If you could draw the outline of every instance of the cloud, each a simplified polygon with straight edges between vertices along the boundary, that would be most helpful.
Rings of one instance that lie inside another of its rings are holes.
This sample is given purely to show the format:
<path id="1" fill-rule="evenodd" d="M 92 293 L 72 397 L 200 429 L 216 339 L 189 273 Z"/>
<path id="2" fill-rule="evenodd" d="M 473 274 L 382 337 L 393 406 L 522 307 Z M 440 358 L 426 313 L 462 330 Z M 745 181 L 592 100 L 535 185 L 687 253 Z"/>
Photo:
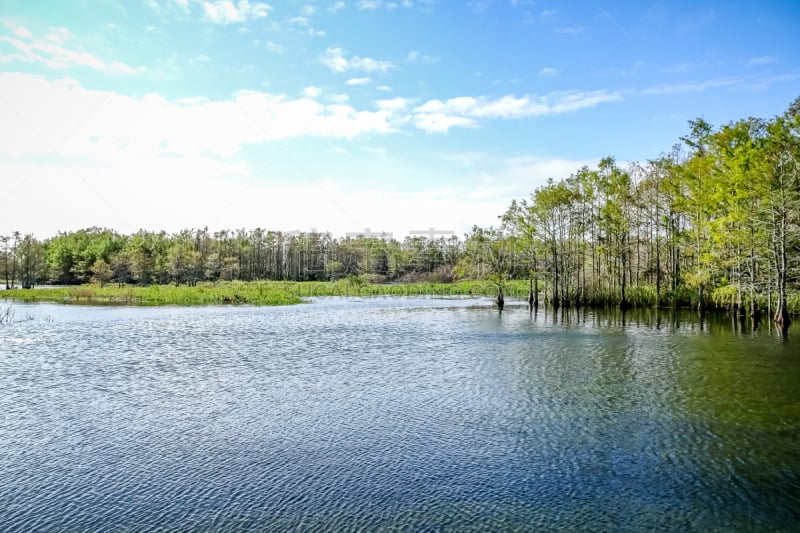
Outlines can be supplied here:
<path id="1" fill-rule="evenodd" d="M 19 37 L 23 38 L 28 39 L 33 37 L 32 33 L 26 28 L 21 26 L 14 26 L 16 27 L 12 27 L 12 29 L 13 33 Z"/>
<path id="2" fill-rule="evenodd" d="M 271 52 L 277 54 L 283 54 L 285 50 L 284 46 L 277 43 L 271 41 L 267 41 L 265 44 L 266 49 Z"/>
<path id="3" fill-rule="evenodd" d="M 326 49 L 325 53 L 320 59 L 321 62 L 333 71 L 340 73 L 350 70 L 360 70 L 366 72 L 386 72 L 394 66 L 392 62 L 354 56 L 348 59 L 344 55 L 344 49 L 331 47 Z"/>
<path id="4" fill-rule="evenodd" d="M 319 88 L 314 86 L 307 86 L 303 91 L 303 95 L 308 98 L 315 98 L 319 97 L 322 92 L 323 91 Z"/>
<path id="5" fill-rule="evenodd" d="M 702 92 L 708 89 L 725 87 L 737 85 L 745 81 L 743 78 L 717 78 L 700 82 L 696 82 L 673 84 L 666 84 L 656 85 L 646 88 L 641 91 L 643 94 L 654 95 L 669 95 L 682 94 L 696 92 Z"/>
<path id="6" fill-rule="evenodd" d="M 408 53 L 406 58 L 408 62 L 421 62 L 427 64 L 435 64 L 440 62 L 442 60 L 438 57 L 423 54 L 416 50 L 415 50 Z"/>
<path id="7" fill-rule="evenodd" d="M 346 81 L 346 85 L 351 86 L 361 86 L 366 85 L 371 83 L 372 81 L 370 78 L 366 77 L 361 77 L 359 78 L 353 78 Z"/>
<path id="8" fill-rule="evenodd" d="M 539 76 L 544 77 L 556 77 L 560 75 L 560 73 L 558 69 L 551 67 L 543 67 L 538 73 Z"/>
<path id="9" fill-rule="evenodd" d="M 746 66 L 751 67 L 759 66 L 763 66 L 777 63 L 778 59 L 772 56 L 760 56 L 756 57 L 752 57 L 746 61 Z"/>
<path id="10" fill-rule="evenodd" d="M 360 0 L 357 5 L 358 9 L 363 10 L 375 10 L 381 7 L 384 3 L 380 0 Z"/>
<path id="11" fill-rule="evenodd" d="M 414 123 L 417 128 L 430 133 L 447 133 L 451 127 L 473 127 L 477 125 L 476 120 L 466 117 L 449 115 L 439 112 L 419 113 L 414 116 Z"/>
<path id="12" fill-rule="evenodd" d="M 89 158 L 93 160 L 126 161 L 143 157 L 170 156 L 203 156 L 232 157 L 245 145 L 305 136 L 349 139 L 366 134 L 392 133 L 391 114 L 388 110 L 365 111 L 340 103 L 324 104 L 316 100 L 318 89 L 309 87 L 301 98 L 292 99 L 284 95 L 252 91 L 238 91 L 227 100 L 170 100 L 154 94 L 132 97 L 108 91 L 89 90 L 74 81 L 66 79 L 52 81 L 40 76 L 18 73 L 0 73 L 0 99 L 7 104 L 0 107 L 0 155 L 21 156 L 48 156 L 56 152 L 64 157 Z"/>
<path id="13" fill-rule="evenodd" d="M 380 100 L 376 101 L 377 108 L 395 112 L 399 111 L 403 111 L 407 109 L 411 104 L 411 100 L 406 98 L 396 97 L 396 98 Z"/>
<path id="14" fill-rule="evenodd" d="M 473 10 L 475 14 L 480 14 L 484 12 L 491 5 L 491 1 L 485 0 L 478 1 L 470 2 L 468 4 Z"/>
<path id="15" fill-rule="evenodd" d="M 392 232 L 400 240 L 412 230 L 432 227 L 463 234 L 475 224 L 482 226 L 494 225 L 513 199 L 527 196 L 548 178 L 563 179 L 584 165 L 592 167 L 597 162 L 525 156 L 499 157 L 494 154 L 454 154 L 441 159 L 459 163 L 447 165 L 459 179 L 444 187 L 429 178 L 411 187 L 400 177 L 408 175 L 408 168 L 400 164 L 397 169 L 390 168 L 380 159 L 370 167 L 370 158 L 359 157 L 353 166 L 340 165 L 349 177 L 357 167 L 370 174 L 380 167 L 392 178 L 375 183 L 339 179 L 334 173 L 309 179 L 271 180 L 269 169 L 254 167 L 238 160 L 224 161 L 203 154 L 176 158 L 150 156 L 130 160 L 68 165 L 58 162 L 0 160 L 0 174 L 20 178 L 5 182 L 0 204 L 4 217 L 22 225 L 19 230 L 45 238 L 64 231 L 100 225 L 131 234 L 139 229 L 177 231 L 189 227 L 208 227 L 212 231 L 242 227 L 284 230 L 317 228 L 340 236 L 369 227 L 376 231 Z M 36 190 L 37 216 L 30 216 L 29 190 Z M 329 150 L 346 156 L 350 150 L 331 144 Z M 381 156 L 381 149 L 363 147 Z M 225 194 L 211 194 L 207 191 L 225 191 Z M 64 206 L 80 206 L 67 211 Z"/>
<path id="16" fill-rule="evenodd" d="M 586 26 L 572 26 L 570 27 L 560 27 L 555 29 L 554 33 L 561 35 L 575 35 L 583 33 L 588 29 Z"/>
<path id="17" fill-rule="evenodd" d="M 800 79 L 800 73 L 786 73 L 773 76 L 749 76 L 716 78 L 698 82 L 656 85 L 636 91 L 628 91 L 633 94 L 658 95 L 672 95 L 702 92 L 712 89 L 731 87 L 740 87 L 749 90 L 763 90 L 773 84 L 788 82 L 793 82 Z"/>
<path id="18" fill-rule="evenodd" d="M 688 72 L 692 70 L 695 70 L 707 68 L 708 64 L 704 62 L 686 61 L 682 61 L 667 66 L 662 68 L 661 71 L 667 73 L 672 74 L 676 74 Z"/>
<path id="19" fill-rule="evenodd" d="M 414 6 L 414 2 L 407 0 L 400 1 L 402 2 L 377 0 L 360 0 L 356 3 L 356 7 L 360 10 L 365 11 L 374 11 L 383 8 L 389 11 L 393 11 L 398 9 L 401 7 L 406 8 L 410 8 Z M 430 2 L 424 2 L 427 4 Z"/>
<path id="20" fill-rule="evenodd" d="M 529 96 L 517 97 L 510 95 L 495 99 L 483 97 L 459 97 L 446 100 L 431 100 L 414 109 L 416 127 L 429 132 L 446 132 L 452 126 L 474 126 L 477 119 L 514 119 L 570 112 L 608 102 L 619 101 L 622 97 L 621 93 L 599 90 L 589 92 L 573 91 L 553 93 L 542 96 Z"/>
<path id="21" fill-rule="evenodd" d="M 338 1 L 328 8 L 328 11 L 334 13 L 345 8 L 345 3 L 341 1 Z"/>
<path id="22" fill-rule="evenodd" d="M 272 8 L 270 5 L 258 2 L 250 3 L 249 0 L 240 0 L 236 3 L 231 0 L 212 0 L 203 2 L 203 7 L 204 17 L 211 22 L 225 25 L 233 23 L 241 23 L 251 19 L 257 19 L 267 17 Z"/>
<path id="23" fill-rule="evenodd" d="M 72 34 L 65 28 L 50 28 L 48 34 L 43 38 L 37 38 L 26 28 L 9 23 L 6 24 L 18 38 L 0 35 L 0 42 L 6 42 L 18 52 L 14 54 L 6 54 L 0 53 L 0 63 L 7 63 L 17 61 L 27 63 L 41 63 L 52 69 L 61 70 L 80 67 L 89 68 L 111 74 L 130 75 L 145 71 L 144 67 L 133 67 L 118 61 L 105 61 L 79 47 L 68 47 L 63 44 L 72 38 Z"/>

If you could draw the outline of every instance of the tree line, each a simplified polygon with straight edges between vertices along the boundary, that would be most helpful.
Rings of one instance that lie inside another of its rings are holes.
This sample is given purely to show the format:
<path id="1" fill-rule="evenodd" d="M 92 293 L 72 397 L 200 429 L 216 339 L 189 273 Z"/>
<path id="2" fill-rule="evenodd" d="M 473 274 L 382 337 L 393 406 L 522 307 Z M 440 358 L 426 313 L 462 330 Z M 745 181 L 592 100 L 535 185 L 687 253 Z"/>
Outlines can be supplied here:
<path id="1" fill-rule="evenodd" d="M 583 167 L 564 181 L 550 181 L 527 198 L 513 201 L 495 228 L 474 228 L 467 243 L 481 243 L 485 251 L 479 257 L 500 280 L 518 275 L 521 264 L 535 287 L 541 277 L 547 281 L 546 297 L 553 306 L 618 305 L 624 309 L 640 303 L 694 305 L 701 311 L 709 307 L 725 307 L 738 314 L 757 318 L 764 308 L 771 311 L 777 323 L 787 324 L 790 292 L 796 301 L 800 278 L 800 97 L 783 114 L 770 120 L 747 118 L 716 128 L 700 118 L 689 122 L 690 130 L 670 152 L 654 159 L 621 167 L 612 157 L 604 158 L 596 168 Z M 796 311 L 800 301 L 792 302 Z"/>
<path id="2" fill-rule="evenodd" d="M 88 228 L 73 232 L 66 232 L 41 242 L 30 235 L 22 236 L 16 231 L 11 237 L 1 237 L 0 270 L 8 287 L 19 285 L 27 287 L 42 283 L 64 285 L 88 283 L 179 284 L 193 285 L 200 281 L 241 280 L 329 281 L 351 276 L 366 276 L 375 281 L 417 280 L 431 275 L 440 281 L 451 281 L 453 268 L 462 254 L 463 244 L 458 238 L 431 240 L 423 237 L 407 238 L 403 241 L 364 236 L 335 239 L 328 233 L 308 233 L 269 231 L 261 229 L 211 232 L 207 229 L 187 229 L 175 234 L 142 230 L 132 235 L 124 235 L 106 228 Z"/>
<path id="3" fill-rule="evenodd" d="M 547 182 L 528 197 L 513 201 L 492 228 L 475 227 L 465 237 L 386 239 L 367 236 L 334 239 L 329 233 L 287 233 L 260 229 L 210 232 L 207 228 L 184 230 L 176 234 L 142 231 L 127 236 L 102 227 L 64 233 L 40 242 L 31 235 L 0 237 L 0 270 L 7 285 L 29 287 L 39 283 L 70 284 L 91 282 L 195 284 L 200 281 L 233 280 L 334 280 L 358 274 L 376 281 L 491 279 L 501 289 L 506 279 L 530 279 L 532 304 L 541 297 L 551 306 L 695 305 L 699 310 L 721 306 L 754 317 L 767 308 L 779 323 L 788 323 L 789 304 L 800 308 L 800 97 L 782 115 L 769 119 L 747 118 L 716 128 L 702 119 L 690 120 L 688 133 L 669 152 L 642 163 L 618 164 L 614 157 L 603 158 L 595 168 L 583 167 L 565 180 Z"/>

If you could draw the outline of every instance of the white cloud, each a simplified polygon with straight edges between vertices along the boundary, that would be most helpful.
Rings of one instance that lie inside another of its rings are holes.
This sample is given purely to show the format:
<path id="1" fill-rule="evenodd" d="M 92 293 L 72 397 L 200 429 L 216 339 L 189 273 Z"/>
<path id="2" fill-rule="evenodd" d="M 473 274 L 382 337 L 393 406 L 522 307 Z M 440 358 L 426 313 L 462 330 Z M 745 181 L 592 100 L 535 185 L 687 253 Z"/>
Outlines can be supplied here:
<path id="1" fill-rule="evenodd" d="M 340 10 L 345 8 L 345 3 L 341 1 L 337 1 L 330 7 L 328 9 L 329 12 L 334 12 L 334 13 Z"/>
<path id="2" fill-rule="evenodd" d="M 291 99 L 283 95 L 251 91 L 239 91 L 228 100 L 171 101 L 155 94 L 133 97 L 106 91 L 89 90 L 72 80 L 51 81 L 39 76 L 17 73 L 0 73 L 0 97 L 8 104 L 0 108 L 0 155 L 21 156 L 47 156 L 56 151 L 64 157 L 88 157 L 94 160 L 119 161 L 167 155 L 196 156 L 210 154 L 220 157 L 232 157 L 242 146 L 301 136 L 340 138 L 350 138 L 369 133 L 386 133 L 394 131 L 387 110 L 363 111 L 341 103 L 325 105 L 313 98 L 318 89 L 310 88 L 302 98 Z"/>
<path id="3" fill-rule="evenodd" d="M 366 85 L 371 83 L 372 81 L 370 78 L 366 77 L 361 77 L 359 78 L 353 78 L 346 81 L 346 85 L 351 86 L 361 86 Z"/>
<path id="4" fill-rule="evenodd" d="M 457 97 L 445 101 L 431 100 L 414 109 L 416 126 L 428 132 L 446 132 L 452 126 L 474 126 L 477 119 L 513 119 L 570 112 L 608 102 L 617 101 L 622 98 L 621 93 L 601 90 L 589 92 L 573 91 L 554 93 L 542 96 L 533 96 L 527 95 L 519 98 L 511 95 L 492 100 L 485 97 Z"/>
<path id="5" fill-rule="evenodd" d="M 176 99 L 176 103 L 184 105 L 193 105 L 202 104 L 208 102 L 208 98 L 201 96 L 193 97 L 181 98 L 177 100 Z"/>
<path id="6" fill-rule="evenodd" d="M 778 61 L 776 57 L 770 56 L 759 56 L 757 57 L 752 57 L 746 61 L 746 66 L 750 67 L 759 66 L 763 66 L 777 63 Z"/>
<path id="7" fill-rule="evenodd" d="M 671 74 L 677 74 L 707 68 L 708 64 L 704 62 L 684 61 L 674 63 L 662 68 L 660 71 Z M 623 69 L 627 71 L 631 69 Z"/>
<path id="8" fill-rule="evenodd" d="M 290 19 L 289 20 L 290 23 L 302 26 L 308 26 L 309 24 L 309 19 L 306 17 L 302 16 L 298 16 Z"/>
<path id="9" fill-rule="evenodd" d="M 588 29 L 586 26 L 573 26 L 571 27 L 559 27 L 554 30 L 555 33 L 561 35 L 575 35 L 583 33 Z"/>
<path id="10" fill-rule="evenodd" d="M 257 19 L 266 17 L 272 9 L 270 5 L 258 2 L 250 3 L 249 0 L 240 0 L 236 3 L 231 0 L 212 0 L 203 2 L 203 9 L 205 18 L 214 23 L 227 25 L 227 24 L 244 22 L 250 19 Z"/>
<path id="11" fill-rule="evenodd" d="M 304 5 L 302 9 L 302 13 L 306 16 L 308 16 L 313 15 L 316 11 L 316 7 L 312 5 Z"/>
<path id="12" fill-rule="evenodd" d="M 105 61 L 92 54 L 77 47 L 67 47 L 62 44 L 73 37 L 67 28 L 50 28 L 48 33 L 43 39 L 37 38 L 28 30 L 18 31 L 21 27 L 8 23 L 7 25 L 18 38 L 0 35 L 0 42 L 6 42 L 18 52 L 14 54 L 6 54 L 0 53 L 0 63 L 7 63 L 17 61 L 28 63 L 41 63 L 52 69 L 60 70 L 79 67 L 90 68 L 111 74 L 118 74 L 129 75 L 144 71 L 144 67 L 132 67 L 120 61 Z"/>
<path id="13" fill-rule="evenodd" d="M 455 126 L 464 127 L 472 127 L 476 125 L 476 121 L 470 118 L 464 117 L 447 115 L 443 113 L 433 112 L 435 113 L 420 113 L 414 116 L 414 123 L 416 127 L 429 133 L 446 133 L 450 128 Z"/>
<path id="14" fill-rule="evenodd" d="M 492 154 L 476 154 L 453 172 L 461 178 L 458 185 L 444 187 L 434 184 L 406 188 L 402 179 L 384 180 L 379 184 L 349 183 L 332 175 L 324 175 L 312 180 L 277 181 L 268 178 L 270 172 L 238 161 L 223 161 L 207 156 L 189 156 L 178 158 L 155 157 L 66 166 L 60 162 L 14 162 L 0 158 L 0 174 L 16 178 L 4 183 L 4 196 L 0 197 L 0 208 L 6 220 L 15 221 L 23 233 L 33 232 L 40 238 L 52 237 L 59 232 L 100 225 L 131 234 L 141 228 L 174 232 L 184 228 L 208 226 L 210 230 L 259 227 L 276 230 L 308 229 L 315 227 L 338 236 L 369 227 L 376 231 L 392 232 L 400 240 L 412 230 L 432 227 L 461 234 L 469 231 L 473 224 L 484 226 L 495 224 L 512 199 L 525 197 L 550 177 L 557 179 L 566 177 L 584 165 L 594 166 L 597 161 L 579 161 L 526 156 L 499 158 Z M 27 199 L 30 190 L 37 190 L 38 216 L 32 217 Z M 347 156 L 349 150 L 331 144 L 330 151 Z M 405 175 L 408 169 L 386 170 L 392 177 Z M 367 146 L 363 149 L 384 156 L 385 151 Z M 366 158 L 360 158 L 355 166 L 364 167 Z M 304 209 L 297 209 L 298 199 L 302 199 Z M 207 192 L 225 190 L 224 196 Z M 353 167 L 343 166 L 345 172 L 351 173 Z M 77 209 L 65 210 L 65 206 L 81 206 Z"/>
<path id="15" fill-rule="evenodd" d="M 333 71 L 341 73 L 350 70 L 360 70 L 366 72 L 386 72 L 394 66 L 392 62 L 354 56 L 348 59 L 344 55 L 344 50 L 340 48 L 331 47 L 326 49 L 325 53 L 320 59 L 321 62 Z"/>
<path id="16" fill-rule="evenodd" d="M 525 188 L 528 193 L 533 192 L 532 188 L 545 184 L 548 178 L 556 180 L 565 179 L 579 170 L 582 166 L 595 167 L 599 161 L 594 159 L 574 160 L 559 158 L 550 158 L 531 156 L 517 156 L 504 159 L 502 166 L 502 174 L 505 180 L 511 183 L 515 183 Z"/>
<path id="17" fill-rule="evenodd" d="M 407 54 L 406 60 L 409 62 L 417 62 L 417 61 L 428 64 L 433 64 L 438 63 L 442 60 L 438 57 L 423 54 L 415 49 Z"/>
<path id="18" fill-rule="evenodd" d="M 21 26 L 17 26 L 12 29 L 13 33 L 19 37 L 25 38 L 27 39 L 33 37 L 32 33 L 26 28 Z"/>
<path id="19" fill-rule="evenodd" d="M 319 97 L 322 92 L 320 88 L 313 86 L 309 86 L 304 89 L 303 94 L 305 97 L 310 98 L 315 98 Z"/>
<path id="20" fill-rule="evenodd" d="M 60 231 L 99 225 L 130 233 L 141 228 L 174 231 L 187 227 L 292 229 L 316 227 L 338 235 L 368 227 L 402 236 L 412 229 L 433 227 L 465 232 L 474 224 L 490 225 L 513 198 L 528 194 L 540 179 L 563 177 L 580 168 L 582 162 L 529 157 L 499 159 L 495 156 L 463 158 L 453 174 L 465 177 L 457 187 L 422 185 L 412 189 L 400 178 L 375 185 L 325 174 L 310 179 L 302 167 L 289 169 L 301 178 L 286 177 L 283 167 L 250 165 L 240 151 L 241 146 L 303 135 L 345 140 L 364 133 L 391 132 L 392 118 L 409 111 L 414 103 L 400 98 L 377 101 L 375 112 L 360 111 L 347 105 L 344 97 L 329 96 L 337 103 L 326 106 L 315 99 L 321 94 L 312 86 L 299 98 L 242 90 L 226 100 L 211 100 L 201 97 L 172 100 L 153 94 L 137 97 L 87 89 L 71 79 L 53 81 L 30 74 L 0 73 L 0 119 L 0 175 L 6 176 L 0 206 L 4 219 L 21 221 L 20 230 L 48 238 Z M 476 124 L 479 119 L 433 112 L 415 117 L 419 127 L 431 131 L 446 131 L 448 127 Z M 442 102 L 443 107 L 469 113 L 482 99 L 464 99 Z M 21 200 L 35 189 L 41 216 L 29 217 L 29 204 Z M 391 178 L 408 174 L 408 167 L 383 169 Z M 352 166 L 341 167 L 342 174 L 351 177 L 354 168 L 364 166 L 361 159 Z M 80 206 L 67 213 L 64 206 Z M 225 189 L 225 195 L 207 193 Z M 300 198 L 306 208 L 296 209 Z"/>
<path id="21" fill-rule="evenodd" d="M 273 53 L 278 54 L 283 54 L 285 50 L 284 46 L 271 41 L 267 41 L 265 44 L 267 50 Z"/>
<path id="22" fill-rule="evenodd" d="M 375 10 L 381 7 L 384 3 L 380 0 L 360 0 L 357 5 L 359 10 Z"/>
<path id="23" fill-rule="evenodd" d="M 544 67 L 538 72 L 539 76 L 546 77 L 556 77 L 560 75 L 560 73 L 558 69 L 551 67 Z"/>
<path id="24" fill-rule="evenodd" d="M 392 90 L 392 88 L 386 85 L 382 85 L 376 88 L 379 89 L 377 90 L 384 92 L 391 92 Z"/>
<path id="25" fill-rule="evenodd" d="M 410 107 L 411 103 L 410 99 L 399 97 L 394 97 L 396 98 L 380 100 L 376 101 L 376 104 L 379 109 L 383 109 L 395 112 L 399 111 L 403 111 Z"/>
<path id="26" fill-rule="evenodd" d="M 125 165 L 67 168 L 59 164 L 16 164 L 0 160 L 0 171 L 3 175 L 24 176 L 10 194 L 0 198 L 0 205 L 5 219 L 16 222 L 15 229 L 44 238 L 53 237 L 59 232 L 102 225 L 129 234 L 140 230 L 177 232 L 182 229 L 208 227 L 210 231 L 237 228 L 263 228 L 283 231 L 316 228 L 340 236 L 369 227 L 374 231 L 392 233 L 400 240 L 412 230 L 434 227 L 460 234 L 469 230 L 473 224 L 491 225 L 509 204 L 510 198 L 504 189 L 493 189 L 493 198 L 475 198 L 473 187 L 464 186 L 445 189 L 430 187 L 409 191 L 398 187 L 354 185 L 324 177 L 310 182 L 277 183 L 271 180 L 247 178 L 254 170 L 241 163 L 223 163 L 208 157 L 146 158 Z M 37 191 L 37 208 L 41 214 L 32 218 L 27 198 L 32 187 Z M 344 148 L 333 147 L 334 153 L 349 154 Z M 79 206 L 66 216 L 64 206 Z M 226 190 L 224 196 L 207 192 Z M 297 209 L 300 200 L 304 209 Z"/>
<path id="27" fill-rule="evenodd" d="M 741 78 L 718 78 L 701 82 L 696 82 L 673 84 L 665 84 L 653 86 L 646 88 L 641 91 L 643 94 L 656 95 L 667 95 L 682 94 L 696 92 L 702 92 L 708 89 L 732 86 L 737 85 L 746 81 Z"/>
<path id="28" fill-rule="evenodd" d="M 61 27 L 49 27 L 49 33 L 44 37 L 58 44 L 61 44 L 66 41 L 73 37 L 71 33 L 67 28 Z"/>

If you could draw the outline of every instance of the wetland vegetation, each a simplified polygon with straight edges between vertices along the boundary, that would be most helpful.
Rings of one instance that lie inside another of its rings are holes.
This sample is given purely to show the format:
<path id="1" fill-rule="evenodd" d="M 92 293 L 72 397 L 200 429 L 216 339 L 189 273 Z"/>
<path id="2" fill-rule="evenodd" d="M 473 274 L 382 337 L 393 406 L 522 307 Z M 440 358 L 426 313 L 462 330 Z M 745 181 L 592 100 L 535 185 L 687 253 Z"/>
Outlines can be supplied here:
<path id="1" fill-rule="evenodd" d="M 553 307 L 693 307 L 702 311 L 717 308 L 756 320 L 765 315 L 784 325 L 792 314 L 800 313 L 800 98 L 781 115 L 768 120 L 748 118 L 716 128 L 701 119 L 690 121 L 688 134 L 670 152 L 643 163 L 620 164 L 607 156 L 595 168 L 583 167 L 567 179 L 539 187 L 527 198 L 513 201 L 494 227 L 475 227 L 463 237 L 408 237 L 401 241 L 369 234 L 339 238 L 319 232 L 187 229 L 174 234 L 143 230 L 128 236 L 109 229 L 89 228 L 41 240 L 16 232 L 0 239 L 0 274 L 7 288 L 52 284 L 68 287 L 30 293 L 11 291 L 5 296 L 27 300 L 159 304 L 245 303 L 259 305 L 298 303 L 303 295 L 429 294 L 496 294 L 528 296 L 532 305 L 547 304 Z"/>

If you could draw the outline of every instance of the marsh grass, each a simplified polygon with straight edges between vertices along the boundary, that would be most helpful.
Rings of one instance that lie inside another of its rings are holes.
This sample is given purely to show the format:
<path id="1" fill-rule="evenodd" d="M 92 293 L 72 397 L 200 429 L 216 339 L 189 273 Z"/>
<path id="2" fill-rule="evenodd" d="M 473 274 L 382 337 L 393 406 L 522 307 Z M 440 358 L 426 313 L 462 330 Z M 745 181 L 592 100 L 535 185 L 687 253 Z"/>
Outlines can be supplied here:
<path id="1" fill-rule="evenodd" d="M 53 302 L 69 304 L 96 305 L 136 305 L 145 306 L 178 305 L 188 306 L 224 304 L 275 305 L 287 305 L 301 303 L 302 299 L 286 290 L 282 285 L 275 282 L 256 282 L 252 283 L 232 282 L 233 283 L 201 284 L 192 287 L 159 285 L 143 286 L 112 286 L 86 285 L 63 288 L 41 288 L 33 290 L 5 290 L 2 296 L 9 299 L 31 302 Z"/>
<path id="2" fill-rule="evenodd" d="M 444 298 L 458 296 L 481 297 L 493 297 L 497 295 L 497 285 L 493 282 L 477 280 L 443 283 L 420 281 L 422 282 L 384 284 L 361 282 L 347 278 L 333 282 L 291 282 L 286 284 L 286 289 L 302 298 L 329 296 L 354 297 L 372 297 L 381 296 L 410 297 L 427 296 Z M 523 297 L 528 295 L 528 282 L 521 280 L 505 281 L 504 290 L 505 294 L 512 297 Z"/>
<path id="3" fill-rule="evenodd" d="M 154 285 L 146 286 L 86 285 L 71 287 L 40 288 L 33 290 L 16 289 L 2 292 L 3 299 L 31 302 L 51 302 L 86 305 L 137 305 L 144 306 L 177 305 L 191 306 L 196 305 L 288 305 L 300 303 L 308 298 L 328 296 L 355 297 L 398 296 L 415 297 L 419 296 L 448 297 L 454 296 L 493 297 L 497 292 L 496 284 L 485 281 L 468 281 L 452 283 L 439 283 L 423 282 L 403 284 L 376 284 L 356 278 L 331 282 L 284 282 L 280 281 L 200 283 L 195 286 Z M 527 283 L 523 281 L 508 281 L 504 288 L 506 295 L 522 297 L 527 295 Z"/>
<path id="4" fill-rule="evenodd" d="M 85 285 L 70 287 L 39 288 L 31 290 L 18 289 L 2 291 L 0 298 L 9 300 L 89 305 L 128 305 L 149 306 L 172 305 L 192 306 L 201 305 L 243 305 L 266 306 L 298 304 L 309 298 L 333 296 L 344 297 L 461 297 L 494 298 L 497 294 L 498 283 L 484 280 L 476 280 L 441 283 L 423 281 L 410 283 L 382 284 L 356 277 L 331 282 L 292 282 L 276 281 L 199 283 L 195 286 L 154 285 L 148 286 Z M 677 308 L 695 305 L 692 291 L 685 289 L 674 292 L 662 291 L 659 308 Z M 634 308 L 656 307 L 655 287 L 642 286 L 630 290 L 629 299 Z M 503 282 L 503 291 L 507 298 L 527 298 L 530 283 L 526 280 L 509 280 Z M 619 296 L 598 294 L 583 303 L 591 307 L 616 307 Z M 788 303 L 791 314 L 800 314 L 800 294 L 791 294 Z M 544 302 L 544 286 L 540 285 L 540 299 Z"/>

